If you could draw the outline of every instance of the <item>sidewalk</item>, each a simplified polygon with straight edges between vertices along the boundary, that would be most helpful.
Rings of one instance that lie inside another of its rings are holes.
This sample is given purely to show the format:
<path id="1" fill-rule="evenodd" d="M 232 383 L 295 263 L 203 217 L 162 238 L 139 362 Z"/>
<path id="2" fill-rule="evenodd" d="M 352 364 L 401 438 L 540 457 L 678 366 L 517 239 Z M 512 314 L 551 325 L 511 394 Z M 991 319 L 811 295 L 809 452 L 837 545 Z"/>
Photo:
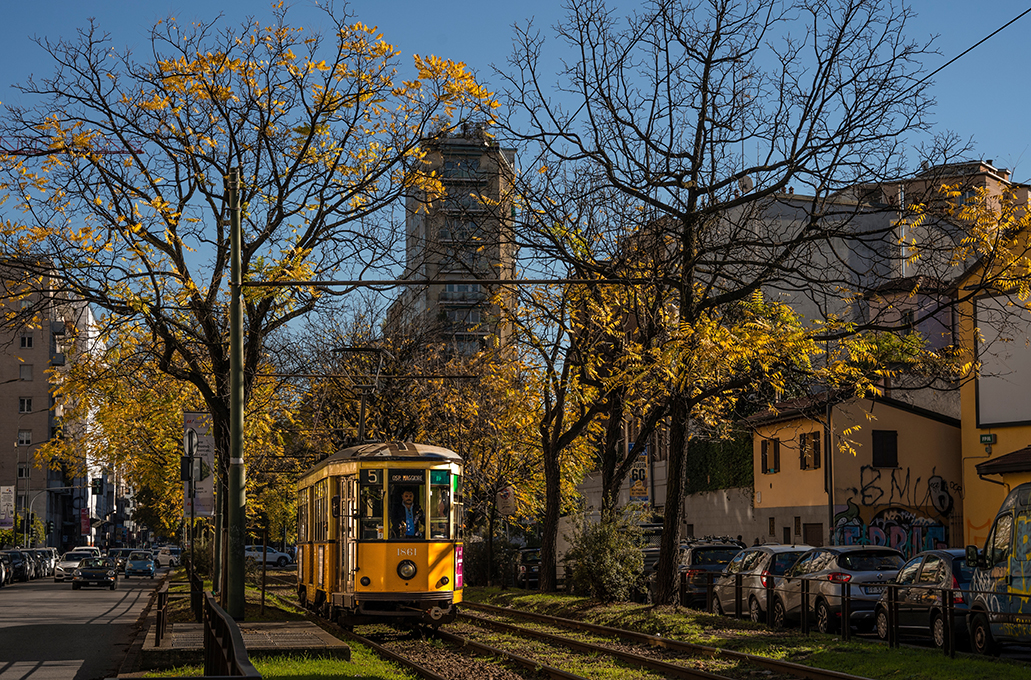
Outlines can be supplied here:
<path id="1" fill-rule="evenodd" d="M 156 588 L 151 600 L 138 621 L 139 631 L 123 663 L 119 678 L 141 677 L 147 671 L 185 665 L 204 665 L 203 634 L 203 623 L 169 623 L 160 645 L 155 645 L 156 613 L 153 606 L 156 602 Z M 266 655 L 283 655 L 292 654 L 336 658 L 350 661 L 351 651 L 348 645 L 310 621 L 249 622 L 245 621 L 238 624 L 249 658 L 253 659 Z"/>

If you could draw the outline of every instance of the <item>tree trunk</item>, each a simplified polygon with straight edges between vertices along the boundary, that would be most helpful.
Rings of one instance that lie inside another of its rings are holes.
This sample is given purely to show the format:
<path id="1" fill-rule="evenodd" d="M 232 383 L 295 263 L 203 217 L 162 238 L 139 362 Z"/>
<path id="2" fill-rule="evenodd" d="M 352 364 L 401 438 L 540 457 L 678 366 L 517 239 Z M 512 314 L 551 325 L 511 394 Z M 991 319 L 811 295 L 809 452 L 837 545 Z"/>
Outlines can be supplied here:
<path id="1" fill-rule="evenodd" d="M 543 452 L 545 480 L 545 510 L 541 541 L 541 556 L 539 580 L 540 591 L 549 592 L 557 591 L 557 539 L 561 499 L 561 487 L 559 458 L 561 450 L 544 441 Z"/>
<path id="2" fill-rule="evenodd" d="M 689 442 L 688 430 L 690 419 L 690 410 L 685 397 L 680 396 L 672 403 L 671 414 L 670 433 L 671 437 L 667 473 L 667 489 L 657 575 L 656 604 L 678 604 L 679 586 L 679 576 L 678 555 L 683 509 L 686 464 Z"/>

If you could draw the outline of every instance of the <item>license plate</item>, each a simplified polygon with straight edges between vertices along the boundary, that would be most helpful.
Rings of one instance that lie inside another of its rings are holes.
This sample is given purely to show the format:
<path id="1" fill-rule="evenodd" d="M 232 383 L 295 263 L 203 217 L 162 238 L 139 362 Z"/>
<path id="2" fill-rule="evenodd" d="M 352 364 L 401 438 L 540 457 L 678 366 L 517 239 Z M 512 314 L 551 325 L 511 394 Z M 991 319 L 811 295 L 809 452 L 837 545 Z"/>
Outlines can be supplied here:
<path id="1" fill-rule="evenodd" d="M 884 593 L 885 587 L 883 586 L 869 586 L 864 588 L 865 593 L 871 595 Z"/>

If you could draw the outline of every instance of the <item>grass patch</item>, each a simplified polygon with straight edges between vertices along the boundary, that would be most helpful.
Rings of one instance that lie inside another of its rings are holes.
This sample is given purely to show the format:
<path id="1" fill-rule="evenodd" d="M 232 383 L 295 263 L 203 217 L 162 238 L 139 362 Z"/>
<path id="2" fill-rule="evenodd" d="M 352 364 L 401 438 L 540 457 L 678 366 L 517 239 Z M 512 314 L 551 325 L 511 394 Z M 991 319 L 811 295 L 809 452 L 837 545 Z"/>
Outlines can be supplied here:
<path id="1" fill-rule="evenodd" d="M 271 680 L 301 680 L 345 677 L 357 680 L 407 680 L 415 677 L 390 663 L 382 660 L 370 649 L 351 642 L 352 658 L 350 662 L 334 659 L 290 655 L 265 657 L 252 660 L 253 665 L 264 678 Z M 144 676 L 153 678 L 203 675 L 203 666 L 188 666 L 160 671 L 151 671 Z"/>
<path id="2" fill-rule="evenodd" d="M 625 603 L 605 604 L 579 597 L 558 593 L 550 594 L 487 588 L 466 588 L 463 596 L 466 601 L 512 607 L 706 645 L 791 661 L 809 666 L 859 675 L 880 680 L 1025 680 L 1031 670 L 1031 665 L 1013 661 L 991 659 L 962 654 L 951 660 L 936 650 L 909 648 L 891 649 L 877 641 L 858 639 L 845 644 L 839 637 L 814 633 L 807 638 L 796 629 L 779 630 L 749 621 L 717 616 L 688 608 Z"/>

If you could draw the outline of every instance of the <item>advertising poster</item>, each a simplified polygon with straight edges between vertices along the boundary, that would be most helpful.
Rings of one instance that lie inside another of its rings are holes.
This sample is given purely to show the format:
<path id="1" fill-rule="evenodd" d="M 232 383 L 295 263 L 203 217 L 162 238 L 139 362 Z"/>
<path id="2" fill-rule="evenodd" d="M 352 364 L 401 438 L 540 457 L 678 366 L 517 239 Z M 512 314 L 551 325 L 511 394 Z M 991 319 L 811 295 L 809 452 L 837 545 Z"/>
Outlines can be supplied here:
<path id="1" fill-rule="evenodd" d="M 91 529 L 90 512 L 88 508 L 82 508 L 80 511 L 80 534 L 83 536 L 91 536 Z"/>
<path id="2" fill-rule="evenodd" d="M 649 472 L 647 448 L 645 449 L 634 463 L 630 472 L 630 502 L 648 503 L 650 498 L 648 472 Z"/>
<path id="3" fill-rule="evenodd" d="M 195 517 L 212 517 L 214 513 L 214 485 L 215 451 L 210 414 L 186 412 L 184 416 L 184 455 L 192 460 L 191 468 L 193 491 L 191 498 L 191 482 L 183 481 L 184 499 L 184 515 L 189 518 L 192 512 Z"/>
<path id="4" fill-rule="evenodd" d="M 15 486 L 0 486 L 0 529 L 5 529 L 9 530 L 14 528 L 15 506 Z"/>

